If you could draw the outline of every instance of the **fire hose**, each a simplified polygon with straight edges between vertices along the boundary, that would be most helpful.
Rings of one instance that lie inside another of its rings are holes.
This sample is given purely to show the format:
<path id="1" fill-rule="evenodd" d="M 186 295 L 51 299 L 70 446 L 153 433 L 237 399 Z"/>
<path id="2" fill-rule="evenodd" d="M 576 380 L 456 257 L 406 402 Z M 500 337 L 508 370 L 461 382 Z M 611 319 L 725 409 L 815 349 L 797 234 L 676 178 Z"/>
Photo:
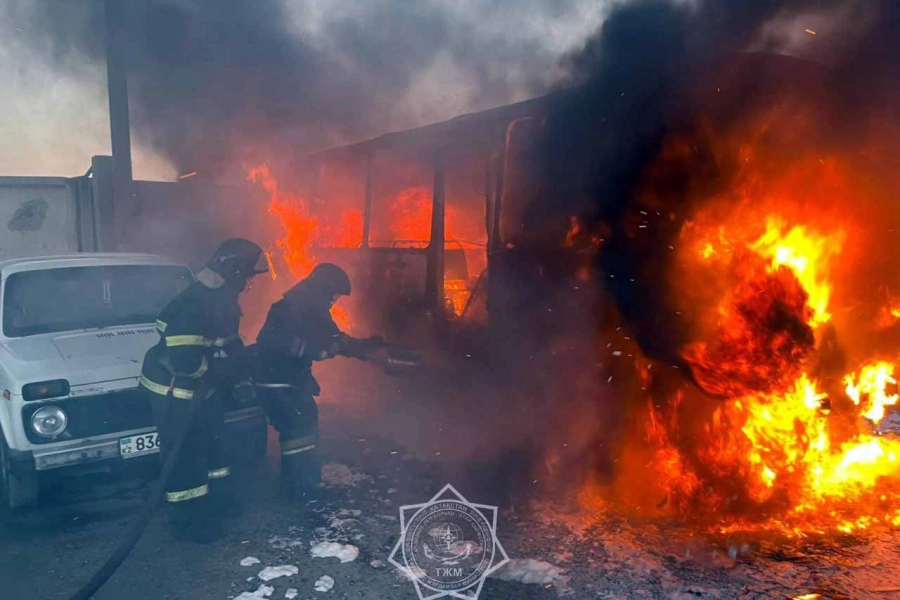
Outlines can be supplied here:
<path id="1" fill-rule="evenodd" d="M 177 462 L 184 441 L 197 411 L 198 402 L 191 402 L 187 419 L 183 421 L 181 428 L 176 431 L 172 439 L 172 447 L 170 451 L 167 450 L 161 473 L 146 502 L 126 533 L 125 537 L 110 557 L 85 585 L 69 598 L 72 600 L 89 600 L 106 582 L 125 560 L 141 537 L 161 502 L 167 482 Z"/>
<path id="2" fill-rule="evenodd" d="M 178 460 L 182 446 L 196 413 L 198 402 L 191 402 L 189 414 L 173 437 L 171 451 L 167 451 L 160 475 L 146 502 L 126 533 L 125 537 L 110 557 L 82 588 L 70 597 L 70 600 L 89 600 L 106 582 L 121 565 L 136 545 L 159 506 L 165 491 L 165 486 Z M 386 374 L 397 376 L 407 376 L 418 370 L 422 363 L 421 353 L 416 349 L 393 345 L 381 344 L 387 351 L 387 357 L 382 366 Z M 194 393 L 202 393 L 201 389 Z"/>

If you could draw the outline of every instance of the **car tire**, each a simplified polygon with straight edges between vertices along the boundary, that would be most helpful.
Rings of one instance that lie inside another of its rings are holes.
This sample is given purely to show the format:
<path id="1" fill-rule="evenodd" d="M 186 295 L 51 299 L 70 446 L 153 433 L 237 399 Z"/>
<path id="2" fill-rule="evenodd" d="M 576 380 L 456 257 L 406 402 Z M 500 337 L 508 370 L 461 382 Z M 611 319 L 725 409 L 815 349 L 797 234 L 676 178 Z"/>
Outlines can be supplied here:
<path id="1" fill-rule="evenodd" d="M 0 431 L 0 506 L 4 511 L 9 512 L 36 504 L 38 499 L 39 491 L 37 473 L 15 473 L 12 468 L 9 449 L 4 436 Z"/>

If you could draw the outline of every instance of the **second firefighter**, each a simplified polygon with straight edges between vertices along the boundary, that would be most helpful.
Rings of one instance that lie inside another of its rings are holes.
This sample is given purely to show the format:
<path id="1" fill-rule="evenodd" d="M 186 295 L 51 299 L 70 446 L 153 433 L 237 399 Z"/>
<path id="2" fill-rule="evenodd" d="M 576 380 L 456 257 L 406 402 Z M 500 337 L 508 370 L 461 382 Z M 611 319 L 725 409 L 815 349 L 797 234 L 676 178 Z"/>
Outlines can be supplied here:
<path id="1" fill-rule="evenodd" d="M 297 498 L 314 488 L 321 478 L 321 462 L 319 450 L 318 410 L 315 399 L 320 393 L 320 388 L 312 373 L 312 363 L 340 355 L 363 360 L 381 359 L 385 343 L 380 337 L 358 339 L 341 332 L 329 312 L 338 299 L 351 293 L 350 279 L 340 267 L 329 263 L 317 265 L 307 278 L 299 282 L 271 307 L 257 341 L 260 361 L 254 380 L 259 398 L 266 407 L 270 421 L 280 435 L 282 490 L 290 498 Z"/>

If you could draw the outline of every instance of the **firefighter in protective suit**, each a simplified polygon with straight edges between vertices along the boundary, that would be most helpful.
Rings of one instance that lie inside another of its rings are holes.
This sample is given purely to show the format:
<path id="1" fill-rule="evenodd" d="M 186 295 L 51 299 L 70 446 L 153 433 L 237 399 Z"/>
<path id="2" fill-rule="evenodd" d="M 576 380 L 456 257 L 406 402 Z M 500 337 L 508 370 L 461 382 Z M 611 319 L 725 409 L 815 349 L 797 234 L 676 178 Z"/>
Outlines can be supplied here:
<path id="1" fill-rule="evenodd" d="M 145 354 L 139 386 L 150 398 L 155 422 L 159 433 L 163 458 L 181 431 L 187 428 L 176 465 L 166 485 L 167 508 L 172 534 L 177 538 L 201 542 L 215 539 L 220 533 L 219 503 L 227 498 L 212 498 L 210 492 L 224 486 L 230 473 L 223 438 L 223 397 L 235 382 L 228 377 L 232 369 L 224 367 L 227 357 L 241 351 L 243 344 L 238 334 L 241 315 L 238 298 L 254 275 L 267 271 L 264 253 L 255 243 L 242 239 L 231 239 L 222 243 L 209 263 L 197 274 L 197 280 L 165 306 L 156 323 L 161 340 Z"/>
<path id="2" fill-rule="evenodd" d="M 312 363 L 339 355 L 364 360 L 380 361 L 383 357 L 384 341 L 379 337 L 357 339 L 341 332 L 331 316 L 330 310 L 338 298 L 351 294 L 351 285 L 348 275 L 339 267 L 327 262 L 316 266 L 307 278 L 299 282 L 271 307 L 257 341 L 259 360 L 254 380 L 258 397 L 267 408 L 270 421 L 280 434 L 282 491 L 288 499 L 297 499 L 312 491 L 321 478 L 321 460 L 319 452 L 318 412 L 315 398 L 321 391 L 311 371 Z"/>

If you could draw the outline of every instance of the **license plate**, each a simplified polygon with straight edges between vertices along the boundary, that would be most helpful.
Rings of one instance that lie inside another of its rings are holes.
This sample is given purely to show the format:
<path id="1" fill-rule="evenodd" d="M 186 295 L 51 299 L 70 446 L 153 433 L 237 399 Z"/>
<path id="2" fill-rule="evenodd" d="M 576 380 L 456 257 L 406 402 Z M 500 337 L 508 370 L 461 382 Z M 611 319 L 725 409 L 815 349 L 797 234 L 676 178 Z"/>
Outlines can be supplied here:
<path id="1" fill-rule="evenodd" d="M 123 458 L 130 458 L 159 452 L 160 448 L 159 443 L 158 434 L 157 432 L 122 438 L 120 440 L 120 453 Z"/>

